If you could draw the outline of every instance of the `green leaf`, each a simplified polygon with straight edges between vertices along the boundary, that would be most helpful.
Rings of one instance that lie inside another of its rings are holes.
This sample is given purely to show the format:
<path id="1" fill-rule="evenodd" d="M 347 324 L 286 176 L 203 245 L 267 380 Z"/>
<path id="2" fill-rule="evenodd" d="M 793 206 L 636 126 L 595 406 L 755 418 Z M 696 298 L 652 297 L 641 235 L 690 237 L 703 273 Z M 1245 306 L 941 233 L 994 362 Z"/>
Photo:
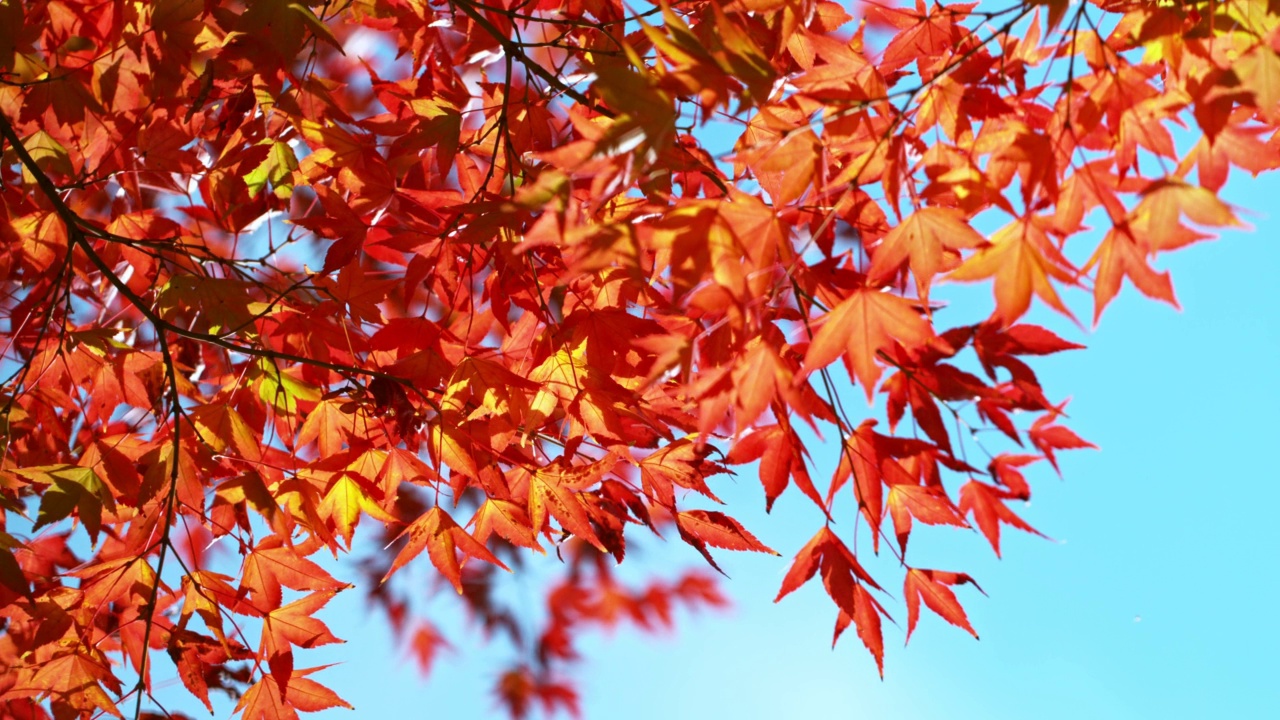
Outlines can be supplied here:
<path id="1" fill-rule="evenodd" d="M 23 145 L 38 166 L 46 172 L 60 173 L 67 176 L 75 175 L 75 171 L 65 147 L 45 131 L 39 130 L 28 137 L 23 141 Z M 23 170 L 24 182 L 34 185 L 36 180 L 25 166 Z"/>
<path id="2" fill-rule="evenodd" d="M 329 28 L 307 7 L 298 3 L 289 3 L 288 8 L 298 14 L 307 26 L 317 38 L 325 41 L 344 55 L 346 55 L 340 43 Z"/>
<path id="3" fill-rule="evenodd" d="M 36 483 L 51 486 L 41 495 L 41 501 L 33 531 L 67 518 L 73 510 L 78 510 L 80 520 L 90 534 L 92 542 L 96 544 L 97 536 L 101 526 L 101 518 L 104 508 L 111 512 L 115 512 L 115 503 L 110 491 L 97 474 L 90 468 L 67 465 L 50 465 L 16 470 L 16 473 Z"/>
<path id="4" fill-rule="evenodd" d="M 251 306 L 248 284 L 233 279 L 187 275 L 177 275 L 159 289 L 156 308 L 161 317 L 167 319 L 181 319 L 176 317 L 180 313 L 190 313 L 208 323 L 207 332 L 217 334 L 230 330 L 244 329 L 252 333 L 254 329 L 252 322 L 254 315 Z"/>
<path id="5" fill-rule="evenodd" d="M 30 597 L 30 587 L 25 574 L 13 553 L 12 549 L 22 547 L 22 543 L 7 533 L 0 531 L 0 584 L 16 593 Z"/>
<path id="6" fill-rule="evenodd" d="M 298 414 L 298 401 L 318 402 L 323 394 L 315 386 L 281 372 L 272 361 L 262 357 L 257 363 L 253 374 L 257 376 L 259 396 L 263 401 L 272 405 L 277 412 L 292 415 Z"/>
<path id="7" fill-rule="evenodd" d="M 293 189 L 293 171 L 298 168 L 298 160 L 292 148 L 286 142 L 276 141 L 271 144 L 268 156 L 256 168 L 244 177 L 250 197 L 255 197 L 269 183 L 277 197 L 284 199 L 291 196 Z"/>

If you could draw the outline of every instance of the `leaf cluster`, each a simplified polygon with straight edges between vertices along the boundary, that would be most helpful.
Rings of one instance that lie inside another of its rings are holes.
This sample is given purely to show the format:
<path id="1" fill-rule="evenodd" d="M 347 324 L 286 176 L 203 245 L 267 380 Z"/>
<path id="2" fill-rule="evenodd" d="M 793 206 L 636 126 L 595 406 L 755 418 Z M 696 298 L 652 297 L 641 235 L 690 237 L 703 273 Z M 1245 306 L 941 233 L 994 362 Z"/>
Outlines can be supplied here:
<path id="1" fill-rule="evenodd" d="M 717 487 L 733 471 L 759 477 L 767 510 L 793 485 L 821 522 L 787 569 L 778 600 L 818 577 L 835 610 L 835 638 L 851 625 L 884 673 L 884 620 L 897 601 L 870 553 L 896 561 L 910 636 L 924 607 L 976 637 L 955 589 L 977 583 L 965 572 L 917 566 L 920 524 L 976 530 L 999 555 L 1004 527 L 1039 534 L 1018 512 L 1033 490 L 1028 468 L 1090 444 L 1066 427 L 1065 403 L 1051 398 L 1031 367 L 1039 357 L 1082 347 L 1024 319 L 1035 300 L 1073 320 L 1069 291 L 1092 293 L 1095 323 L 1127 279 L 1142 295 L 1176 304 L 1172 283 L 1154 259 L 1240 221 L 1218 194 L 1233 170 L 1256 174 L 1280 167 L 1280 4 L 1258 0 L 845 4 L 821 0 L 674 0 L 641 10 L 619 0 L 112 1 L 0 1 L 0 602 L 0 715 L 31 718 L 176 717 L 153 692 L 171 674 L 208 710 L 225 694 L 245 720 L 286 718 L 347 704 L 294 658 L 337 639 L 322 620 L 324 605 L 356 583 L 426 669 L 457 645 L 419 612 L 422 576 L 457 599 L 487 636 L 513 644 L 518 660 L 499 674 L 494 693 L 512 717 L 577 711 L 578 639 L 622 623 L 666 629 L 679 610 L 724 605 L 716 584 L 702 571 L 630 585 L 615 570 L 633 544 L 657 536 L 685 543 L 717 571 L 720 550 L 776 553 L 722 504 Z M 537 613 L 504 600 L 502 570 L 520 573 L 537 553 L 560 560 Z M 948 285 L 987 283 L 993 302 L 969 319 L 945 304 Z M 322 554 L 357 556 L 355 583 L 335 578 Z M 857 396 L 885 404 L 884 425 L 851 408 Z M 833 448 L 831 477 L 817 477 L 819 448 Z"/>

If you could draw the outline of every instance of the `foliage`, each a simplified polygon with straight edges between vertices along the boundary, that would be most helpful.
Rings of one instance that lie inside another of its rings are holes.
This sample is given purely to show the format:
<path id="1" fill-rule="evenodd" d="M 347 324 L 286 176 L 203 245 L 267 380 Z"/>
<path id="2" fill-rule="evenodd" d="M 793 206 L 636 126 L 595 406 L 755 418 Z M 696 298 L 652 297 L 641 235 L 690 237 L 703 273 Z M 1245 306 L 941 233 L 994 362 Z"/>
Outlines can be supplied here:
<path id="1" fill-rule="evenodd" d="M 908 542 L 916 523 L 976 528 L 999 554 L 1002 527 L 1037 532 L 1014 511 L 1031 494 L 1026 467 L 1089 444 L 1064 426 L 1064 405 L 1046 396 L 1029 361 L 1080 346 L 1022 320 L 1034 299 L 1069 317 L 1064 288 L 1092 290 L 1095 321 L 1128 280 L 1141 294 L 1175 303 L 1171 282 L 1151 259 L 1239 221 L 1217 195 L 1233 167 L 1255 174 L 1280 166 L 1280 2 L 1257 0 L 1011 0 L 1009 7 L 807 0 L 697 0 L 653 7 L 608 0 L 159 0 L 0 1 L 0 265 L 3 269 L 0 514 L 0 716 L 17 718 L 156 717 L 154 678 L 173 675 L 211 711 L 211 690 L 229 694 L 246 720 L 347 705 L 299 662 L 308 648 L 334 642 L 322 608 L 352 583 L 334 577 L 316 554 L 359 551 L 359 584 L 428 670 L 447 634 L 414 613 L 405 566 L 429 567 L 490 634 L 514 643 L 526 660 L 502 673 L 496 691 L 512 716 L 575 710 L 575 642 L 583 632 L 624 622 L 667 627 L 676 608 L 722 604 L 716 585 L 701 571 L 633 588 L 614 574 L 636 534 L 680 538 L 716 568 L 715 550 L 774 552 L 716 503 L 715 486 L 732 467 L 758 474 L 768 508 L 792 485 L 828 519 L 789 564 L 778 600 L 819 576 L 836 612 L 836 638 L 851 625 L 883 673 L 883 621 L 901 601 L 911 635 L 923 607 L 976 636 L 959 601 L 969 574 L 914 565 Z M 503 572 L 549 550 L 564 561 L 533 634 L 499 592 Z M 994 299 L 989 318 L 953 326 L 941 300 L 947 282 L 990 282 Z M 837 441 L 837 469 L 826 484 L 811 476 L 813 432 Z M 850 410 L 850 382 L 870 401 L 884 395 L 887 428 Z M 868 550 L 896 558 L 900 576 L 875 578 L 864 567 Z M 977 445 L 972 433 L 988 427 L 1007 437 L 1008 450 Z"/>

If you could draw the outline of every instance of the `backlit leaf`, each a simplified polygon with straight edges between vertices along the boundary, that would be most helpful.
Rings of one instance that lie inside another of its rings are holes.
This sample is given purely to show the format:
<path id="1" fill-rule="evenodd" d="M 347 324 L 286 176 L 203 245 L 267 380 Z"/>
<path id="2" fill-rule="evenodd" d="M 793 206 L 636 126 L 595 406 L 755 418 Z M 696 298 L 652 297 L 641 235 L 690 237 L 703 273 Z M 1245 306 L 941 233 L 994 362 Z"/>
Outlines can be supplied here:
<path id="1" fill-rule="evenodd" d="M 509 569 L 483 545 L 454 522 L 450 515 L 438 507 L 433 507 L 403 530 L 397 538 L 408 536 L 408 541 L 395 558 L 386 574 L 382 579 L 384 583 L 400 568 L 413 559 L 425 549 L 432 563 L 441 574 L 452 583 L 459 594 L 463 592 L 461 577 L 461 565 L 456 553 L 461 552 L 467 557 L 475 557 L 505 569 Z"/>
<path id="2" fill-rule="evenodd" d="M 919 617 L 919 606 L 921 599 L 927 607 L 950 623 L 967 631 L 977 639 L 978 635 L 969 622 L 965 613 L 950 586 L 966 583 L 972 583 L 977 587 L 976 583 L 966 574 L 914 568 L 908 568 L 903 590 L 908 612 L 908 641 Z"/>

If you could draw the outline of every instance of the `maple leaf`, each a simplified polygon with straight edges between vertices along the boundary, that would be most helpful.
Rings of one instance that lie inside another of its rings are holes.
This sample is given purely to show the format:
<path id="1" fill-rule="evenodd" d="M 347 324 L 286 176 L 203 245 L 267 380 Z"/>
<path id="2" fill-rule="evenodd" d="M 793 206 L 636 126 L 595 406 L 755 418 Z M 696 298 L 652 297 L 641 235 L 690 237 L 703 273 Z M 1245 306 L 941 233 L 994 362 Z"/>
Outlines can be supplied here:
<path id="1" fill-rule="evenodd" d="M 158 289 L 157 309 L 162 317 L 179 317 L 186 313 L 198 314 L 202 320 L 195 327 L 218 333 L 231 329 L 245 328 L 250 323 L 253 314 L 249 301 L 250 296 L 244 283 L 229 279 L 179 275 L 170 279 Z"/>
<path id="2" fill-rule="evenodd" d="M 1023 531 L 1046 537 L 1017 516 L 1006 504 L 1007 500 L 1020 498 L 1017 494 L 974 480 L 961 487 L 959 499 L 959 511 L 964 515 L 972 514 L 979 528 L 987 538 L 998 557 L 1002 554 L 999 545 L 1001 524 L 1008 524 Z"/>
<path id="3" fill-rule="evenodd" d="M 911 531 L 913 518 L 930 525 L 946 524 L 963 527 L 967 526 L 962 514 L 950 500 L 942 487 L 926 486 L 902 483 L 890 485 L 887 501 L 901 551 L 905 555 L 907 542 Z"/>
<path id="4" fill-rule="evenodd" d="M 809 346 L 804 359 L 804 376 L 816 371 L 843 355 L 852 375 L 863 387 L 870 402 L 882 370 L 877 358 L 878 353 L 891 351 L 896 342 L 909 350 L 921 350 L 928 346 L 944 349 L 946 344 L 935 336 L 929 323 L 908 299 L 863 286 L 855 290 L 828 313 Z"/>
<path id="5" fill-rule="evenodd" d="M 1232 70 L 1240 80 L 1242 86 L 1253 93 L 1258 108 L 1269 121 L 1274 122 L 1280 119 L 1280 53 L 1264 44 L 1258 44 L 1249 52 L 1236 59 L 1232 64 Z"/>
<path id="6" fill-rule="evenodd" d="M 775 350 L 761 338 L 756 338 L 744 352 L 741 364 L 735 367 L 733 375 L 738 392 L 736 399 L 741 411 L 735 419 L 739 428 L 746 427 L 754 423 L 769 405 L 778 391 L 786 392 L 792 385 L 792 376 L 783 365 Z"/>
<path id="7" fill-rule="evenodd" d="M 855 584 L 853 592 L 854 615 L 850 616 L 843 608 L 839 612 L 833 639 L 833 647 L 849 624 L 855 625 L 859 637 L 876 662 L 882 680 L 884 676 L 884 646 L 881 616 L 889 617 L 882 605 L 860 584 Z"/>
<path id="8" fill-rule="evenodd" d="M 1077 272 L 1049 238 L 1043 227 L 1047 223 L 1038 216 L 1030 216 L 1005 226 L 992 235 L 990 244 L 980 250 L 949 274 L 950 279 L 961 281 L 976 281 L 993 277 L 997 312 L 992 316 L 1004 325 L 1011 325 L 1027 311 L 1033 293 L 1050 306 L 1068 317 L 1072 316 L 1051 283 L 1051 279 L 1066 284 L 1074 284 Z"/>
<path id="9" fill-rule="evenodd" d="M 755 431 L 739 439 L 726 458 L 728 464 L 741 464 L 760 460 L 760 477 L 766 493 L 766 512 L 771 511 L 775 500 L 785 491 L 791 478 L 795 479 L 797 485 L 805 495 L 826 513 L 826 504 L 813 483 L 806 467 L 807 450 L 794 430 L 776 424 Z"/>
<path id="10" fill-rule="evenodd" d="M 395 572 L 426 549 L 431 562 L 442 575 L 451 582 L 460 595 L 464 591 L 461 580 L 461 567 L 456 553 L 460 551 L 469 557 L 481 559 L 509 571 L 508 567 L 497 558 L 483 545 L 456 523 L 448 513 L 438 507 L 432 507 L 403 530 L 395 539 L 408 535 L 409 541 L 396 556 L 381 582 L 385 583 Z"/>
<path id="11" fill-rule="evenodd" d="M 236 704 L 235 712 L 241 712 L 243 720 L 299 720 L 298 711 L 315 712 L 337 707 L 353 709 L 351 705 L 344 701 L 331 690 L 304 676 L 321 668 L 297 670 L 297 676 L 289 682 L 287 692 L 279 692 L 276 684 L 268 674 L 248 689 Z"/>
<path id="12" fill-rule="evenodd" d="M 68 699 L 72 706 L 85 711 L 96 709 L 122 719 L 123 715 L 103 689 L 104 684 L 116 694 L 120 694 L 120 684 L 104 661 L 78 651 L 62 654 L 43 663 L 29 681 L 32 687 L 48 690 Z"/>
<path id="13" fill-rule="evenodd" d="M 1200 186 L 1214 192 L 1219 191 L 1227 181 L 1232 165 L 1247 171 L 1256 177 L 1262 172 L 1276 169 L 1280 159 L 1275 157 L 1257 136 L 1261 127 L 1240 127 L 1229 124 L 1214 136 L 1201 138 L 1191 152 L 1185 156 L 1176 173 L 1179 177 L 1185 176 L 1193 161 L 1197 169 L 1197 180 Z"/>
<path id="14" fill-rule="evenodd" d="M 988 466 L 990 475 L 1000 484 L 1007 488 L 1013 496 L 1027 501 L 1030 497 L 1030 487 L 1020 470 L 1018 469 L 1041 459 L 1038 455 L 1013 455 L 1002 453 L 992 459 Z"/>
<path id="15" fill-rule="evenodd" d="M 1230 226 L 1239 224 L 1231 208 L 1208 189 L 1190 185 L 1174 179 L 1165 178 L 1152 183 L 1142 191 L 1140 203 L 1133 209 L 1134 225 L 1144 228 L 1152 252 L 1162 249 L 1175 249 L 1184 244 L 1176 241 L 1180 236 L 1180 218 L 1184 215 L 1194 223 L 1204 226 Z"/>
<path id="16" fill-rule="evenodd" d="M 210 571 L 198 570 L 184 576 L 182 580 L 183 604 L 181 611 L 181 625 L 185 628 L 190 617 L 193 612 L 199 615 L 209 629 L 220 642 L 227 643 L 223 627 L 223 609 L 244 614 L 257 615 L 262 614 L 251 603 L 243 602 L 236 591 L 230 583 L 231 577 Z"/>
<path id="17" fill-rule="evenodd" d="M 233 641 L 229 642 L 224 638 L 217 640 L 184 630 L 175 629 L 169 636 L 168 649 L 169 657 L 173 659 L 184 686 L 201 700 L 208 711 L 213 712 L 208 692 L 211 687 L 228 690 L 218 670 L 220 666 L 232 660 L 243 660 L 255 657 L 253 652 Z"/>
<path id="18" fill-rule="evenodd" d="M 466 437 L 455 428 L 437 423 L 431 425 L 428 435 L 428 449 L 434 459 L 441 461 L 457 476 L 464 478 L 478 476 L 479 470 L 475 458 L 467 446 Z"/>
<path id="19" fill-rule="evenodd" d="M 586 465 L 573 465 L 563 462 L 539 468 L 530 479 L 528 512 L 533 530 L 540 532 L 549 514 L 560 522 L 562 528 L 604 552 L 608 551 L 591 526 L 581 492 L 597 484 L 600 480 L 614 465 L 613 457 Z"/>
<path id="20" fill-rule="evenodd" d="M 293 647 L 309 648 L 342 641 L 333 636 L 325 624 L 311 616 L 336 595 L 335 591 L 327 590 L 312 593 L 298 600 L 282 606 L 264 615 L 263 619 L 261 647 L 271 669 L 271 675 L 276 682 L 281 698 L 285 698 L 293 676 Z"/>
<path id="21" fill-rule="evenodd" d="M 1148 264 L 1145 248 L 1135 238 L 1131 229 L 1125 226 L 1117 226 L 1108 231 L 1102 243 L 1085 268 L 1098 267 L 1094 286 L 1095 308 L 1095 325 L 1101 316 L 1102 312 L 1119 291 L 1123 278 L 1127 276 L 1130 280 L 1144 295 L 1165 301 L 1177 308 L 1177 303 L 1168 273 L 1154 271 Z"/>
<path id="22" fill-rule="evenodd" d="M 527 667 L 520 666 L 501 674 L 496 684 L 495 692 L 513 718 L 522 718 L 526 715 L 533 701 L 537 700 L 547 715 L 552 715 L 559 707 L 569 711 L 575 718 L 580 716 L 577 693 L 571 687 L 563 683 L 552 681 L 543 674 L 536 674 Z"/>
<path id="23" fill-rule="evenodd" d="M 261 612 L 268 612 L 281 606 L 282 599 L 281 585 L 300 591 L 335 591 L 345 586 L 317 564 L 301 556 L 297 547 L 291 548 L 285 545 L 283 539 L 278 536 L 272 536 L 259 542 L 256 548 L 245 557 L 241 570 L 241 588 L 252 593 L 254 604 Z"/>
<path id="24" fill-rule="evenodd" d="M 292 416 L 299 414 L 299 402 L 317 402 L 323 396 L 313 384 L 297 378 L 290 373 L 281 371 L 275 364 L 264 358 L 254 368 L 250 376 L 256 376 L 258 392 L 262 400 L 270 405 L 280 414 Z"/>
<path id="25" fill-rule="evenodd" d="M 1086 271 L 1097 266 L 1094 290 L 1096 324 L 1102 312 L 1119 291 L 1122 281 L 1126 277 L 1145 295 L 1178 306 L 1168 272 L 1157 272 L 1150 267 L 1149 260 L 1159 249 L 1173 249 L 1205 237 L 1190 231 L 1179 223 L 1180 215 L 1185 214 L 1193 221 L 1202 225 L 1222 226 L 1238 224 L 1230 208 L 1205 188 L 1187 185 L 1179 181 L 1165 179 L 1151 184 L 1144 191 L 1142 200 L 1134 211 L 1132 221 L 1115 225 L 1107 234 L 1085 267 Z"/>
<path id="26" fill-rule="evenodd" d="M 84 601 L 91 606 L 101 606 L 117 602 L 128 602 L 131 596 L 143 596 L 150 592 L 150 588 L 155 587 L 157 578 L 153 569 L 148 563 L 125 557 L 91 565 L 72 571 L 72 575 L 81 579 L 81 588 Z"/>
<path id="27" fill-rule="evenodd" d="M 477 542 L 484 544 L 494 532 L 512 544 L 546 553 L 539 544 L 525 509 L 514 503 L 504 500 L 489 498 L 477 510 L 471 521 L 475 528 L 474 535 Z"/>
<path id="28" fill-rule="evenodd" d="M 881 589 L 859 564 L 853 554 L 847 547 L 828 527 L 823 526 L 797 554 L 791 567 L 785 576 L 778 594 L 775 598 L 775 603 L 798 588 L 812 578 L 823 567 L 825 577 L 828 567 L 850 574 L 861 582 L 877 589 Z M 838 604 L 847 600 L 837 599 Z"/>
<path id="29" fill-rule="evenodd" d="M 442 651 L 454 649 L 452 645 L 444 638 L 434 626 L 425 622 L 419 624 L 412 634 L 412 639 L 409 645 L 409 651 L 418 666 L 419 670 L 424 677 L 429 676 L 436 661 Z"/>
<path id="30" fill-rule="evenodd" d="M 779 554 L 762 544 L 736 520 L 718 511 L 693 510 L 676 513 L 676 523 L 682 538 L 700 552 L 716 570 L 720 571 L 707 549 L 707 546 L 733 550 L 762 552 L 774 555 Z"/>
<path id="31" fill-rule="evenodd" d="M 529 411 L 527 396 L 522 391 L 538 390 L 538 384 L 516 374 L 499 363 L 475 357 L 463 359 L 450 378 L 441 406 L 442 410 L 468 414 L 467 419 L 472 420 L 488 416 L 507 418 L 515 427 L 522 425 Z"/>
<path id="32" fill-rule="evenodd" d="M 329 456 L 341 451 L 349 436 L 354 432 L 357 419 L 356 413 L 346 410 L 348 402 L 334 398 L 321 400 L 307 415 L 300 428 L 296 442 L 299 447 L 303 447 L 315 441 L 321 456 Z"/>
<path id="33" fill-rule="evenodd" d="M 39 130 L 23 140 L 23 145 L 38 166 L 42 170 L 67 176 L 73 176 L 75 171 L 66 148 L 48 133 L 43 130 Z M 28 182 L 34 182 L 34 175 L 30 174 L 31 170 L 23 167 L 24 179 Z"/>
<path id="34" fill-rule="evenodd" d="M 821 156 L 821 143 L 811 130 L 789 137 L 786 143 L 767 146 L 767 151 L 754 153 L 740 153 L 737 160 L 747 162 L 760 180 L 763 188 L 777 205 L 788 205 L 801 198 L 812 182 Z"/>
<path id="35" fill-rule="evenodd" d="M 255 462 L 261 460 L 261 438 L 257 436 L 235 409 L 225 405 L 206 405 L 192 410 L 190 416 L 193 424 L 201 435 L 201 438 L 213 448 L 215 452 L 221 453 L 231 448 L 242 458 Z"/>
<path id="36" fill-rule="evenodd" d="M 927 607 L 950 623 L 967 631 L 977 639 L 978 635 L 969 622 L 953 591 L 948 586 L 967 583 L 971 583 L 982 592 L 980 587 L 967 574 L 926 569 L 908 568 L 903 590 L 908 612 L 908 625 L 907 638 L 908 642 L 919 616 L 919 604 L 922 599 Z"/>
<path id="37" fill-rule="evenodd" d="M 720 502 L 706 483 L 706 478 L 725 471 L 718 465 L 706 459 L 711 451 L 709 446 L 700 446 L 693 438 L 681 438 L 668 444 L 645 457 L 639 464 L 646 494 L 655 502 L 669 508 L 675 508 L 674 486 L 696 491 L 714 501 Z"/>
<path id="38" fill-rule="evenodd" d="M 798 552 L 781 585 L 775 603 L 807 582 L 821 570 L 825 590 L 839 609 L 833 645 L 849 622 L 856 623 L 859 635 L 883 674 L 883 638 L 879 616 L 888 614 L 870 595 L 863 585 L 884 591 L 862 567 L 852 552 L 828 527 L 824 525 Z"/>
<path id="39" fill-rule="evenodd" d="M 927 89 L 919 108 L 917 132 L 924 133 L 936 124 L 941 126 L 948 136 L 954 140 L 959 139 L 959 131 L 963 129 L 967 130 L 967 122 L 962 126 L 962 121 L 967 119 L 960 109 L 966 89 L 964 85 L 949 76 L 939 76 Z M 1036 38 L 1028 38 L 1034 48 Z"/>
<path id="40" fill-rule="evenodd" d="M 1058 407 L 1055 412 L 1043 415 L 1034 422 L 1028 434 L 1033 444 L 1044 454 L 1056 471 L 1061 472 L 1056 459 L 1055 450 L 1064 449 L 1082 449 L 1086 448 L 1097 449 L 1096 445 L 1082 439 L 1072 431 L 1064 426 L 1056 424 L 1056 419 L 1062 408 Z"/>
<path id="41" fill-rule="evenodd" d="M 114 497 L 93 469 L 66 465 L 24 468 L 17 470 L 17 474 L 39 484 L 49 486 L 48 490 L 42 493 L 34 530 L 68 517 L 74 510 L 89 532 L 92 542 L 96 543 L 102 520 L 102 513 L 104 509 L 108 512 L 115 512 Z"/>
<path id="42" fill-rule="evenodd" d="M 906 471 L 899 466 L 895 458 L 906 456 L 925 448 L 923 444 L 876 433 L 873 428 L 878 424 L 876 420 L 868 419 L 847 436 L 840 461 L 832 477 L 825 504 L 828 511 L 833 505 L 836 494 L 852 477 L 855 496 L 860 510 L 872 528 L 874 546 L 878 552 L 880 528 L 883 516 L 885 474 L 886 468 L 900 476 L 907 476 Z"/>
<path id="43" fill-rule="evenodd" d="M 398 447 L 388 449 L 384 463 L 377 473 L 377 480 L 385 497 L 395 498 L 403 483 L 428 485 L 437 478 L 433 470 L 415 454 Z"/>
<path id="44" fill-rule="evenodd" d="M 1080 349 L 1085 346 L 1064 340 L 1043 327 L 1027 324 L 1020 324 L 1002 328 L 999 324 L 983 323 L 974 337 L 973 347 L 989 377 L 995 378 L 994 367 L 1006 365 L 1009 356 L 1020 355 L 1045 355 L 1072 349 Z"/>
<path id="45" fill-rule="evenodd" d="M 351 472 L 338 473 L 317 509 L 321 517 L 325 517 L 332 520 L 338 533 L 346 542 L 349 549 L 361 513 L 367 513 L 372 517 L 385 523 L 397 523 L 397 519 L 386 511 L 369 496 L 371 482 L 362 476 Z"/>
<path id="46" fill-rule="evenodd" d="M 932 281 L 936 275 L 955 269 L 961 262 L 960 250 L 978 247 L 985 243 L 984 238 L 971 228 L 958 211 L 948 208 L 927 207 L 919 209 L 890 231 L 875 248 L 868 276 L 872 281 L 884 281 L 895 275 L 903 263 L 907 262 L 915 281 L 920 297 L 927 302 Z"/>
<path id="47" fill-rule="evenodd" d="M 336 281 L 325 278 L 317 278 L 317 284 L 325 289 L 327 293 L 345 307 L 347 315 L 357 320 L 379 323 L 384 320 L 379 305 L 385 300 L 394 283 L 388 280 L 378 280 L 371 277 L 356 263 L 348 263 L 340 267 Z"/>
<path id="48" fill-rule="evenodd" d="M 276 523 L 280 516 L 279 509 L 276 501 L 258 473 L 250 471 L 243 473 L 220 484 L 217 489 L 211 512 L 216 514 L 222 507 L 244 505 L 252 507 L 278 531 Z M 243 519 L 247 524 L 247 515 Z"/>
<path id="49" fill-rule="evenodd" d="M 883 384 L 882 391 L 887 395 L 886 408 L 891 431 L 895 430 L 909 405 L 915 424 L 944 452 L 953 453 L 953 446 L 938 405 L 975 397 L 981 398 L 988 392 L 981 380 L 949 364 L 927 361 L 920 364 L 905 364 Z"/>

